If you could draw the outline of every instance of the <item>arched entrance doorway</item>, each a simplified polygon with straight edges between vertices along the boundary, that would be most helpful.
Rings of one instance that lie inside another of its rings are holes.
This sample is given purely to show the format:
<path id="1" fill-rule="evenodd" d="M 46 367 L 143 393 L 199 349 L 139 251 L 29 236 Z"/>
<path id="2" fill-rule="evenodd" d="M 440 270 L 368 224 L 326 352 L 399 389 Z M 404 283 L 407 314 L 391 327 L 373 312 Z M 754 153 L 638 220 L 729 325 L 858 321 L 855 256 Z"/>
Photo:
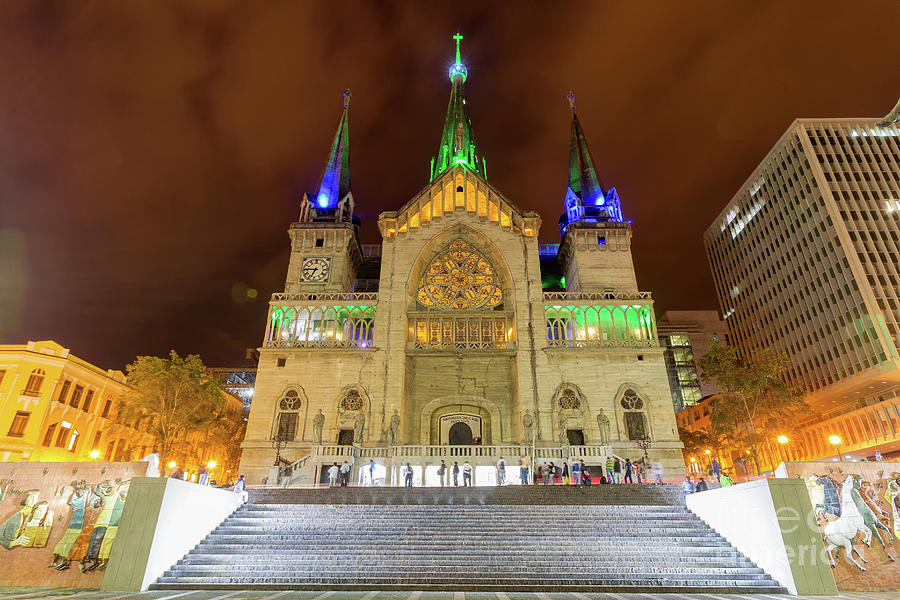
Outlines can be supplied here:
<path id="1" fill-rule="evenodd" d="M 471 428 L 467 423 L 461 422 L 456 422 L 449 428 L 449 445 L 471 445 L 473 440 L 473 433 Z"/>

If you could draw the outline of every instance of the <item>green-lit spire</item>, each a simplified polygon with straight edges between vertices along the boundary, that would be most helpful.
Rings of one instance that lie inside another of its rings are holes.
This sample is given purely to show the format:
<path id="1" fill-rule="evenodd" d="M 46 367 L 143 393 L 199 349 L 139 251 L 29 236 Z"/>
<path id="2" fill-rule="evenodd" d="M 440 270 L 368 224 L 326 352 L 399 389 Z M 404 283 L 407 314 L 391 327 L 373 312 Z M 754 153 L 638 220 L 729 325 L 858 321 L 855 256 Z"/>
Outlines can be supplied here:
<path id="1" fill-rule="evenodd" d="M 593 204 L 598 197 L 605 198 L 605 192 L 596 172 L 586 139 L 576 112 L 575 97 L 571 90 L 567 96 L 572 113 L 569 165 L 569 187 L 583 202 Z"/>
<path id="2" fill-rule="evenodd" d="M 478 153 L 466 102 L 464 84 L 467 78 L 467 70 L 461 61 L 460 42 L 464 37 L 458 33 L 451 38 L 456 41 L 456 62 L 448 69 L 452 87 L 450 99 L 438 153 L 432 160 L 429 180 L 433 180 L 450 168 L 459 164 L 486 178 L 485 161 Z"/>

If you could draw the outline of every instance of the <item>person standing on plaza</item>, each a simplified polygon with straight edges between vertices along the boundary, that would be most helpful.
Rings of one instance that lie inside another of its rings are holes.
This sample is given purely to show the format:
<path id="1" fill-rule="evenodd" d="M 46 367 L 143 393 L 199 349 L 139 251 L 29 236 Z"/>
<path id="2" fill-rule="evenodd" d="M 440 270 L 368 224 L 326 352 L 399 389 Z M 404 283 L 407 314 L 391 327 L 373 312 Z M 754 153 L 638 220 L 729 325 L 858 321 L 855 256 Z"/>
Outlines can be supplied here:
<path id="1" fill-rule="evenodd" d="M 340 468 L 340 486 L 345 487 L 348 485 L 349 481 L 351 467 L 347 461 L 344 461 Z"/>
<path id="2" fill-rule="evenodd" d="M 633 467 L 631 461 L 627 458 L 625 462 L 625 468 L 623 480 L 623 483 L 633 483 L 632 474 L 632 469 Z"/>
<path id="3" fill-rule="evenodd" d="M 639 484 L 643 483 L 642 476 L 643 472 L 643 458 L 634 463 L 634 470 L 638 485 Z"/>
<path id="4" fill-rule="evenodd" d="M 605 462 L 606 474 L 608 482 L 612 484 L 616 483 L 615 480 L 613 468 L 614 468 L 614 462 L 612 456 L 608 456 Z"/>
<path id="5" fill-rule="evenodd" d="M 557 468 L 552 461 L 549 464 L 548 473 L 549 471 L 548 484 L 553 486 L 555 482 L 555 477 L 557 472 Z"/>
<path id="6" fill-rule="evenodd" d="M 459 464 L 458 466 L 458 461 L 454 461 L 452 469 L 452 473 L 453 483 L 454 487 L 458 487 L 458 477 L 460 469 Z"/>
<path id="7" fill-rule="evenodd" d="M 651 476 L 656 484 L 663 484 L 663 466 L 659 459 L 655 459 L 651 466 Z"/>
<path id="8" fill-rule="evenodd" d="M 719 478 L 719 482 L 721 487 L 729 487 L 734 485 L 733 481 L 726 472 L 722 472 Z"/>
<path id="9" fill-rule="evenodd" d="M 712 469 L 714 474 L 717 479 L 720 477 L 722 470 L 721 465 L 717 459 L 717 457 L 713 457 L 712 464 Z"/>
<path id="10" fill-rule="evenodd" d="M 413 487 L 413 471 L 411 463 L 407 463 L 405 469 L 405 481 L 406 487 Z"/>
<path id="11" fill-rule="evenodd" d="M 704 478 L 700 477 L 697 482 L 695 486 L 695 493 L 703 492 L 708 490 L 708 486 Z"/>
<path id="12" fill-rule="evenodd" d="M 618 457 L 614 458 L 613 468 L 615 483 L 621 483 L 621 463 Z"/>
<path id="13" fill-rule="evenodd" d="M 527 456 L 522 456 L 520 459 L 520 483 L 527 486 L 528 482 L 529 460 Z"/>
<path id="14" fill-rule="evenodd" d="M 462 468 L 463 474 L 463 485 L 468 487 L 472 487 L 472 468 L 471 464 L 467 461 L 465 461 Z"/>
<path id="15" fill-rule="evenodd" d="M 373 487 L 375 486 L 375 464 L 373 459 L 370 459 L 369 468 L 368 466 L 369 474 L 369 485 Z"/>
<path id="16" fill-rule="evenodd" d="M 506 483 L 505 466 L 505 462 L 503 458 L 504 457 L 500 457 L 497 463 L 498 485 L 505 485 Z"/>
<path id="17" fill-rule="evenodd" d="M 340 469 L 336 462 L 328 470 L 329 487 L 333 487 L 337 486 L 338 478 L 340 473 Z"/>
<path id="18" fill-rule="evenodd" d="M 585 465 L 582 459 L 581 463 L 582 485 L 587 486 L 592 486 L 591 473 L 589 467 Z M 602 473 L 602 467 L 601 470 Z"/>
<path id="19" fill-rule="evenodd" d="M 562 476 L 564 486 L 569 484 L 569 468 L 568 464 L 565 460 L 563 463 L 562 472 Z"/>
<path id="20" fill-rule="evenodd" d="M 440 487 L 445 487 L 445 479 L 447 468 L 444 460 L 441 460 L 441 463 L 438 469 L 437 473 L 439 477 L 440 481 Z"/>
<path id="21" fill-rule="evenodd" d="M 571 467 L 571 483 L 574 485 L 581 485 L 581 476 L 580 465 L 578 460 L 573 460 Z"/>
<path id="22" fill-rule="evenodd" d="M 685 498 L 691 494 L 695 492 L 694 486 L 691 480 L 690 476 L 686 476 L 685 480 L 682 483 L 682 490 Z"/>

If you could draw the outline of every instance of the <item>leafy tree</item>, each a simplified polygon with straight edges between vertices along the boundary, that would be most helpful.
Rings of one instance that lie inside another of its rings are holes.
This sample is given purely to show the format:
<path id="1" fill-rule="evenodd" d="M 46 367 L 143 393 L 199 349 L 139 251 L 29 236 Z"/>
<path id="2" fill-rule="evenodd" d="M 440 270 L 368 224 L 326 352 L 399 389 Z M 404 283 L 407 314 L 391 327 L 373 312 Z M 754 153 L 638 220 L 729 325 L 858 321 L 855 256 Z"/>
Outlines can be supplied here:
<path id="1" fill-rule="evenodd" d="M 749 448 L 758 474 L 760 474 L 759 447 L 772 436 L 784 432 L 796 422 L 799 415 L 810 410 L 803 400 L 804 393 L 799 387 L 786 384 L 782 378 L 788 360 L 785 354 L 776 354 L 766 349 L 758 350 L 748 357 L 740 357 L 735 348 L 713 341 L 709 349 L 698 361 L 704 382 L 714 379 L 723 392 L 714 399 L 711 420 L 712 433 L 731 440 L 740 447 Z"/>
<path id="2" fill-rule="evenodd" d="M 191 433 L 204 430 L 218 417 L 224 406 L 224 400 L 219 383 L 214 379 L 205 375 L 203 363 L 198 355 L 179 356 L 173 349 L 167 358 L 141 356 L 126 367 L 128 380 L 131 391 L 122 397 L 120 405 L 120 414 L 128 421 L 132 422 L 139 418 L 145 424 L 146 431 L 157 439 L 161 466 L 165 466 L 171 453 L 175 451 L 177 444 Z"/>

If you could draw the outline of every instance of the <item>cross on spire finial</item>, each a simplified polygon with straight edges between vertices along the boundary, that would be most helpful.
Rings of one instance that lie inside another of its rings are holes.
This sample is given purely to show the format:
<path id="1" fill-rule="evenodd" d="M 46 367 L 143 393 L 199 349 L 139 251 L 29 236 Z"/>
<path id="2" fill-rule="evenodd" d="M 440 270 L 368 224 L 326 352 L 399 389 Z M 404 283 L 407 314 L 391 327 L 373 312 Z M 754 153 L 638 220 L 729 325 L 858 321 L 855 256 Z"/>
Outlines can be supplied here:
<path id="1" fill-rule="evenodd" d="M 350 101 L 352 95 L 350 90 L 346 89 L 343 94 L 343 106 L 345 110 L 349 107 Z"/>
<path id="2" fill-rule="evenodd" d="M 451 37 L 456 41 L 456 63 L 461 63 L 460 43 L 463 37 L 459 32 L 455 35 Z"/>
<path id="3" fill-rule="evenodd" d="M 567 95 L 567 99 L 570 107 L 573 112 L 576 110 L 575 97 L 575 93 L 571 90 L 570 90 Z"/>

